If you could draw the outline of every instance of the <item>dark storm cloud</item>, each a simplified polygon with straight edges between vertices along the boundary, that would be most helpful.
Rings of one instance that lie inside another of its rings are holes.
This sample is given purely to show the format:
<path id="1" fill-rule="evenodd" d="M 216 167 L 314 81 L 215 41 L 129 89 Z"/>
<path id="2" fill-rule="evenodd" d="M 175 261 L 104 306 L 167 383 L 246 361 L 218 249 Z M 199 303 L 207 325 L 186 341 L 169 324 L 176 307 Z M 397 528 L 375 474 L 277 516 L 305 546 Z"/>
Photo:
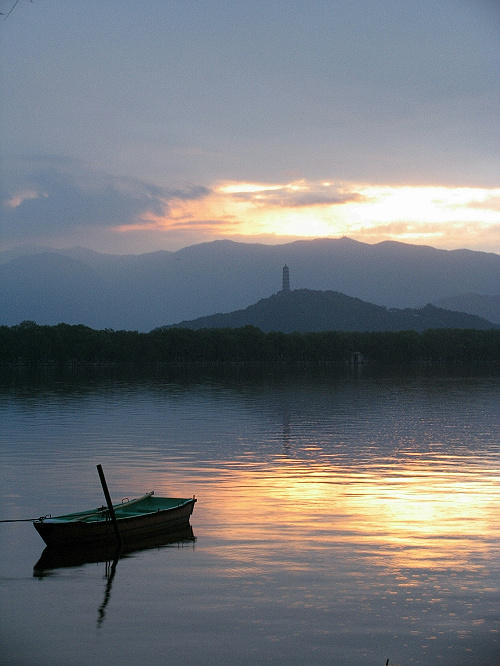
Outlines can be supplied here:
<path id="1" fill-rule="evenodd" d="M 137 179 L 117 177 L 101 172 L 78 160 L 63 157 L 43 156 L 42 157 L 9 159 L 2 162 L 2 181 L 0 187 L 0 196 L 2 204 L 2 235 L 6 238 L 21 238 L 42 232 L 48 235 L 79 228 L 103 228 L 131 224 L 147 216 L 160 216 L 168 214 L 169 203 L 174 200 L 197 200 L 210 193 L 204 186 L 181 189 L 164 188 Z"/>

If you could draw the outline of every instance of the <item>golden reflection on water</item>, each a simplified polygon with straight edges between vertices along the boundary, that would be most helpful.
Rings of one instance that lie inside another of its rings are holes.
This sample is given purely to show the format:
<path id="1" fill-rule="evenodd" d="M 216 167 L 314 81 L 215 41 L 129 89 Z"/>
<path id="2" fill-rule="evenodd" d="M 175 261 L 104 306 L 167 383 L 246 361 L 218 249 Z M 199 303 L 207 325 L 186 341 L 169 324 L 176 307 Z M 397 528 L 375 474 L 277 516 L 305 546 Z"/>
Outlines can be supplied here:
<path id="1" fill-rule="evenodd" d="M 243 549 L 248 548 L 248 558 L 255 562 L 257 544 L 268 544 L 272 534 L 287 554 L 287 566 L 294 566 L 292 552 L 297 553 L 296 566 L 307 566 L 307 559 L 299 556 L 300 551 L 329 546 L 350 555 L 362 553 L 389 568 L 474 569 L 477 557 L 483 562 L 495 556 L 490 550 L 498 535 L 498 502 L 500 498 L 500 475 L 478 461 L 468 461 L 452 456 L 428 457 L 407 455 L 399 461 L 381 461 L 377 464 L 341 465 L 330 460 L 304 463 L 283 456 L 265 464 L 227 462 L 204 472 L 211 478 L 202 482 L 196 480 L 201 501 L 196 511 L 202 511 L 226 543 L 240 545 L 239 558 L 244 557 Z M 230 548 L 219 553 L 221 557 L 233 555 Z"/>

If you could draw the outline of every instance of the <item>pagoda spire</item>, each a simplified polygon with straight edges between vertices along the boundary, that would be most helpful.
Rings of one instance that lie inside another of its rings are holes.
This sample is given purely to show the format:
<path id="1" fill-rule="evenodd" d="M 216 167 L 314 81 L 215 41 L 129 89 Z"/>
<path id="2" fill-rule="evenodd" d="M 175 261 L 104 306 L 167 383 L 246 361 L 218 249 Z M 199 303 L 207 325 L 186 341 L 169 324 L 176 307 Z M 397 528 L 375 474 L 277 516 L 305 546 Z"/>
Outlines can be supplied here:
<path id="1" fill-rule="evenodd" d="M 282 287 L 282 291 L 284 292 L 288 292 L 290 291 L 289 270 L 288 266 L 286 264 L 283 268 Z"/>

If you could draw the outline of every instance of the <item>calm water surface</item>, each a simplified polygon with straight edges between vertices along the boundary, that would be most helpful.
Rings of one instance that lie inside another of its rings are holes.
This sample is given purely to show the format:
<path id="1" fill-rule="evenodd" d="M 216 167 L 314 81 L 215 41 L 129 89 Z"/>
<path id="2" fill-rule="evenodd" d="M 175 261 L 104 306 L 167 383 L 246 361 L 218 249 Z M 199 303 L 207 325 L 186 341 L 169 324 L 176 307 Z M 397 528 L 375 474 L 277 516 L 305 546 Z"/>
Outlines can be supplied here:
<path id="1" fill-rule="evenodd" d="M 114 500 L 154 490 L 156 494 L 199 498 L 191 522 L 194 537 L 179 535 L 176 541 L 129 554 L 111 565 L 109 561 L 37 565 L 45 546 L 30 523 L 0 523 L 1 645 L 2 663 L 44 665 L 150 663 L 202 664 L 317 663 L 382 666 L 388 657 L 391 664 L 499 664 L 500 651 L 500 417 L 500 385 L 498 376 L 428 374 L 401 376 L 344 370 L 288 373 L 266 370 L 215 375 L 159 371 L 140 376 L 118 371 L 7 373 L 0 386 L 1 470 L 0 519 L 28 518 L 94 507 L 104 502 L 95 464 L 102 463 Z"/>

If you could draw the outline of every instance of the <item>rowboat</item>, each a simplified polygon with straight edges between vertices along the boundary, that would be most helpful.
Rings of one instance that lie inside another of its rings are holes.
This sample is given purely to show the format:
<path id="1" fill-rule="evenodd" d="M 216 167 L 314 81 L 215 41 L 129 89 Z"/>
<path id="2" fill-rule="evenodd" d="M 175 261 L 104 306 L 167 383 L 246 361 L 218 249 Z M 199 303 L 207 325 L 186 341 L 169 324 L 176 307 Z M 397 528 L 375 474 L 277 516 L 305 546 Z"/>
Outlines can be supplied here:
<path id="1" fill-rule="evenodd" d="M 178 498 L 155 497 L 153 491 L 139 498 L 124 501 L 112 506 L 121 539 L 124 544 L 139 540 L 189 523 L 189 519 L 193 511 L 196 500 L 194 496 L 190 499 Z M 116 533 L 113 528 L 112 515 L 108 507 L 103 506 L 96 509 L 52 517 L 42 517 L 32 522 L 46 544 L 50 546 L 101 545 L 116 543 Z"/>

